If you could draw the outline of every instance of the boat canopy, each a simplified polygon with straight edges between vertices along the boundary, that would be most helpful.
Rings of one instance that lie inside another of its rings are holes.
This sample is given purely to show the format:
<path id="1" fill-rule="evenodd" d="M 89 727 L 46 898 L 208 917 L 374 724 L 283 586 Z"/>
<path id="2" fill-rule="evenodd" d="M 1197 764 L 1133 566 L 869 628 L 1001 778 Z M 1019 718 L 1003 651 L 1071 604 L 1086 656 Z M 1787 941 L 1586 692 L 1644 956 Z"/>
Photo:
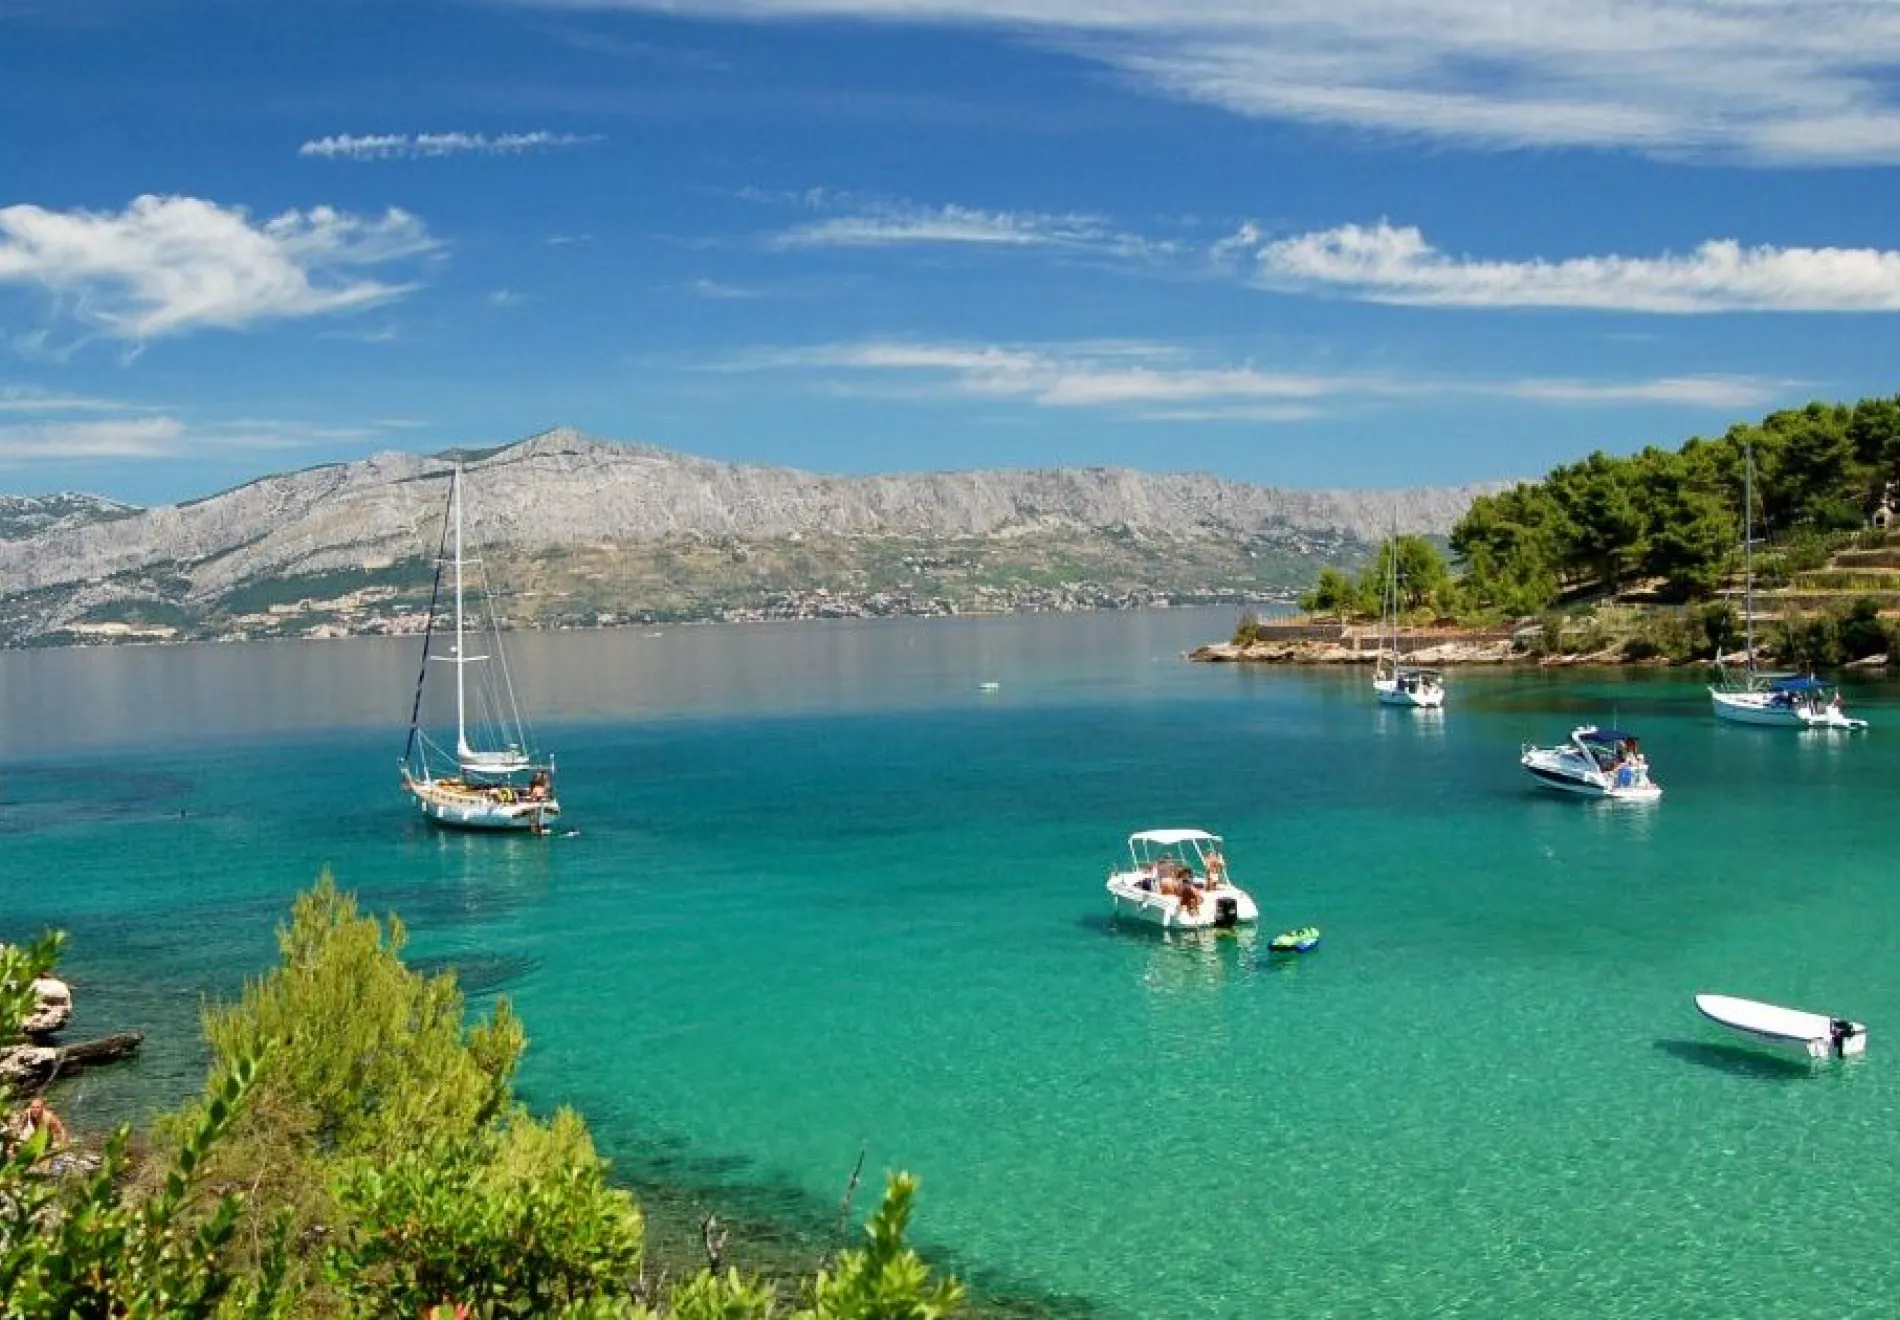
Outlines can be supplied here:
<path id="1" fill-rule="evenodd" d="M 1405 664 L 1399 664 L 1396 668 L 1396 673 L 1436 678 L 1441 676 L 1441 670 L 1434 668 L 1417 666 Z"/>
<path id="2" fill-rule="evenodd" d="M 1574 736 L 1580 741 L 1594 743 L 1621 744 L 1635 739 L 1636 735 L 1612 729 L 1588 728 L 1577 730 Z"/>
<path id="3" fill-rule="evenodd" d="M 1219 842 L 1219 837 L 1197 829 L 1160 829 L 1140 832 L 1130 835 L 1130 845 L 1143 842 L 1164 846 L 1172 846 L 1188 842 Z"/>
<path id="4" fill-rule="evenodd" d="M 1795 676 L 1775 679 L 1769 686 L 1769 691 L 1786 693 L 1817 692 L 1825 690 L 1825 685 L 1813 676 Z"/>

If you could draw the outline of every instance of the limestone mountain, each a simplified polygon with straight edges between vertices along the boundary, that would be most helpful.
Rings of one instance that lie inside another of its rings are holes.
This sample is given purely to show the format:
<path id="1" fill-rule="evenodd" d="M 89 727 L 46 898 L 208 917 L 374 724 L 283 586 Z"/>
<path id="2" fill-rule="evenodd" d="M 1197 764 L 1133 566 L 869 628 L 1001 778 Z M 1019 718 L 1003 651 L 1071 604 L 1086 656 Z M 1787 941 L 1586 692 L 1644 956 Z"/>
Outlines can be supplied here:
<path id="1" fill-rule="evenodd" d="M 632 618 L 669 619 L 824 613 L 945 613 L 976 609 L 1067 608 L 1171 599 L 1262 599 L 1308 581 L 1320 564 L 1357 562 L 1389 530 L 1444 535 L 1484 486 L 1374 491 L 1273 489 L 1196 474 L 1147 474 L 1116 468 L 1001 470 L 848 477 L 706 460 L 653 447 L 602 442 L 562 428 L 496 449 L 464 451 L 468 537 L 484 549 L 489 578 L 512 589 L 505 611 L 518 626 L 555 626 Z M 206 498 L 141 511 L 80 495 L 0 501 L 0 641 L 13 645 L 133 636 L 177 637 L 408 630 L 426 598 L 441 533 L 449 455 L 388 454 L 269 477 Z"/>

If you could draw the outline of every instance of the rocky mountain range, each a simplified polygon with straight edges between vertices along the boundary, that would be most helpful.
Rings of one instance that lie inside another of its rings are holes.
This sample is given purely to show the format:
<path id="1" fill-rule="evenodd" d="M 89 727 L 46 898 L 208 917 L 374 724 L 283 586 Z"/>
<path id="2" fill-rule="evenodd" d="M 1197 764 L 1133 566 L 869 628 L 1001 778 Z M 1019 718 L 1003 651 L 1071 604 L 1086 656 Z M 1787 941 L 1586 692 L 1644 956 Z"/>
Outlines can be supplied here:
<path id="1" fill-rule="evenodd" d="M 1270 599 L 1308 581 L 1321 564 L 1353 564 L 1391 530 L 1442 536 L 1483 489 L 1475 486 L 1374 491 L 1273 489 L 1205 476 L 1084 467 L 847 477 L 712 461 L 642 445 L 606 443 L 562 428 L 496 449 L 430 456 L 396 452 L 264 478 L 210 497 L 144 510 L 84 495 L 0 499 L 0 644 L 413 631 L 429 598 L 452 458 L 464 461 L 467 538 L 484 549 L 487 577 L 510 588 L 501 608 L 512 626 L 557 626 L 645 620 L 1088 607 L 1190 600 Z"/>

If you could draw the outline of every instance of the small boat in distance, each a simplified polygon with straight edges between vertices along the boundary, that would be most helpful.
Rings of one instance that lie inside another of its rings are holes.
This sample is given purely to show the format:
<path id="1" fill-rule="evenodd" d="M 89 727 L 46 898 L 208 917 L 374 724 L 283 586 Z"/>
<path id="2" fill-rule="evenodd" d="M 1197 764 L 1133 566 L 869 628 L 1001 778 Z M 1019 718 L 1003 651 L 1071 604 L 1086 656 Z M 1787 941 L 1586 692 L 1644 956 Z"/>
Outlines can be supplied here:
<path id="1" fill-rule="evenodd" d="M 1168 929 L 1229 928 L 1258 921 L 1258 909 L 1252 897 L 1230 880 L 1220 837 L 1195 829 L 1159 829 L 1134 833 L 1129 839 L 1129 866 L 1109 872 L 1106 883 L 1114 913 Z"/>
<path id="2" fill-rule="evenodd" d="M 1757 1040 L 1779 1045 L 1800 1045 L 1812 1059 L 1856 1057 L 1865 1053 L 1868 1028 L 1862 1023 L 1725 995 L 1699 994 L 1695 996 L 1696 1007 L 1706 1018 Z"/>
<path id="3" fill-rule="evenodd" d="M 1567 744 L 1551 747 L 1524 746 L 1519 762 L 1540 786 L 1573 795 L 1629 801 L 1655 801 L 1662 795 L 1662 788 L 1650 778 L 1647 761 L 1635 736 L 1622 731 L 1585 726 L 1574 729 Z"/>
<path id="4" fill-rule="evenodd" d="M 447 508 L 408 739 L 400 765 L 403 786 L 426 818 L 438 825 L 469 830 L 546 832 L 547 824 L 562 811 L 554 793 L 554 758 L 537 759 L 530 748 L 503 653 L 499 628 L 490 612 L 484 639 L 494 654 L 466 654 L 462 470 L 458 461 L 451 474 Z M 454 748 L 441 747 L 423 728 L 423 701 L 432 662 L 454 665 L 456 727 Z M 445 566 L 451 570 L 453 643 L 445 653 L 435 648 Z M 472 691 L 469 667 L 480 666 Z M 470 705 L 477 708 L 472 742 Z"/>
<path id="5" fill-rule="evenodd" d="M 1373 688 L 1378 704 L 1418 709 L 1442 709 L 1445 698 L 1442 675 L 1439 670 L 1401 664 L 1398 636 L 1400 604 L 1400 588 L 1398 568 L 1399 542 L 1396 535 L 1387 542 L 1384 554 L 1386 569 L 1384 581 L 1379 649 L 1375 662 Z M 1385 648 L 1388 634 L 1391 642 L 1390 655 Z"/>

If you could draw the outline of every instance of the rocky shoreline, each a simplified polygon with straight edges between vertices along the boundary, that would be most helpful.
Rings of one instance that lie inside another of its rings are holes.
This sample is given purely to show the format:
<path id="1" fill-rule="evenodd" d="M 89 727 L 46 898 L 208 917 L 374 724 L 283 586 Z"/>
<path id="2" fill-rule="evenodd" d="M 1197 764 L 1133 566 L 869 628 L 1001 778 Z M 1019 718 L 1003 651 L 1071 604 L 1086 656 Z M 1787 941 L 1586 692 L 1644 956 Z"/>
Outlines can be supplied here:
<path id="1" fill-rule="evenodd" d="M 1520 648 L 1508 639 L 1450 640 L 1403 651 L 1404 664 L 1430 668 L 1474 666 L 1578 667 L 1586 666 L 1651 667 L 1706 667 L 1708 660 L 1678 662 L 1661 655 L 1630 659 L 1622 642 L 1602 649 L 1583 652 L 1543 652 Z M 1372 665 L 1380 653 L 1337 640 L 1301 639 L 1208 643 L 1186 654 L 1190 661 L 1206 663 L 1241 663 L 1287 665 Z M 1850 662 L 1841 668 L 1852 671 L 1883 670 L 1891 659 L 1883 653 Z M 1740 652 L 1722 658 L 1724 663 L 1741 666 L 1746 658 Z"/>

